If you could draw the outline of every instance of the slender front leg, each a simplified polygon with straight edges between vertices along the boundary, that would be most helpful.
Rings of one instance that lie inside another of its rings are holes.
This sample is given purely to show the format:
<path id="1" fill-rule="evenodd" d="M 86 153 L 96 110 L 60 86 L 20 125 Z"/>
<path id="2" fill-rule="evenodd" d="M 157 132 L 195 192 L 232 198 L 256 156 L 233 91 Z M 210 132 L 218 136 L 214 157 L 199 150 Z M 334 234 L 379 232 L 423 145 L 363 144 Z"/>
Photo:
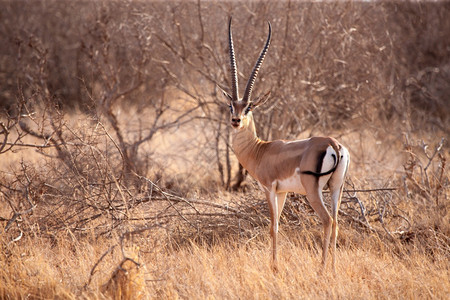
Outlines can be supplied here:
<path id="1" fill-rule="evenodd" d="M 272 185 L 271 190 L 266 192 L 266 195 L 269 206 L 270 218 L 271 222 L 270 229 L 270 233 L 272 237 L 272 245 L 273 267 L 276 271 L 278 267 L 277 251 L 278 235 L 279 220 L 284 206 L 287 193 L 276 193 L 277 185 L 275 181 Z"/>
<path id="2" fill-rule="evenodd" d="M 278 222 L 279 222 L 281 215 L 282 212 L 285 204 L 286 198 L 287 193 L 283 192 L 284 193 L 278 193 L 276 194 L 278 207 L 277 206 L 278 211 L 277 218 Z"/>
<path id="3" fill-rule="evenodd" d="M 278 266 L 277 255 L 277 245 L 278 223 L 278 214 L 279 216 L 278 208 L 278 201 L 276 191 L 276 182 L 274 182 L 271 187 L 270 191 L 266 191 L 266 196 L 268 203 L 269 207 L 270 219 L 271 222 L 270 227 L 270 232 L 272 239 L 272 249 L 273 267 L 276 271 Z"/>

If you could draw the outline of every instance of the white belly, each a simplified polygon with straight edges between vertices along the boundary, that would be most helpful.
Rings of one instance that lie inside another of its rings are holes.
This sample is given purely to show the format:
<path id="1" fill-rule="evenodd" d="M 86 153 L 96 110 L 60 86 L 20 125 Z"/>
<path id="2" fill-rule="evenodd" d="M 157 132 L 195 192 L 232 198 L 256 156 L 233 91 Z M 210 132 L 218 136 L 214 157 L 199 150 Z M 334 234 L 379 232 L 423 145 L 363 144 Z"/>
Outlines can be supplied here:
<path id="1" fill-rule="evenodd" d="M 297 167 L 294 173 L 291 177 L 286 178 L 282 180 L 277 180 L 277 185 L 276 192 L 292 192 L 302 194 L 306 194 L 305 188 L 303 186 L 301 182 L 300 175 L 300 169 L 298 168 Z"/>

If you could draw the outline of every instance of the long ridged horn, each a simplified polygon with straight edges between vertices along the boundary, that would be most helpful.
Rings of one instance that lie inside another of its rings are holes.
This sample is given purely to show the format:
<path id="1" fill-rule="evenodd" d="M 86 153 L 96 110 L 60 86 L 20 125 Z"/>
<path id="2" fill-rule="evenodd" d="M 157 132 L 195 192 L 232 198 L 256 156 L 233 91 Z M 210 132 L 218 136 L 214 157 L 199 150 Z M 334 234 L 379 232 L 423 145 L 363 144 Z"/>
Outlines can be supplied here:
<path id="1" fill-rule="evenodd" d="M 270 43 L 271 35 L 271 25 L 269 21 L 268 23 L 269 27 L 269 31 L 268 35 L 267 40 L 263 49 L 261 52 L 259 57 L 254 67 L 250 77 L 247 83 L 243 99 L 241 99 L 247 103 L 250 99 L 253 87 L 260 68 L 262 64 L 269 47 Z"/>
<path id="2" fill-rule="evenodd" d="M 232 94 L 232 101 L 238 101 L 239 97 L 238 92 L 238 82 L 237 69 L 235 55 L 233 42 L 231 26 L 232 22 L 232 17 L 230 17 L 229 22 L 229 53 L 230 57 L 231 73 Z"/>

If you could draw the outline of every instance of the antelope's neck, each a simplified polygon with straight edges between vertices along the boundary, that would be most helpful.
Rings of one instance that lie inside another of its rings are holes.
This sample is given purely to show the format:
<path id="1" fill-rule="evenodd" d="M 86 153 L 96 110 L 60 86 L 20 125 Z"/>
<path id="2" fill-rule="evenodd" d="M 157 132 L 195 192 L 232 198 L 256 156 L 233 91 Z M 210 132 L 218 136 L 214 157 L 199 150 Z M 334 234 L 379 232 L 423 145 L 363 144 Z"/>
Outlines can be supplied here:
<path id="1" fill-rule="evenodd" d="M 260 156 L 262 154 L 261 150 L 264 143 L 266 143 L 257 137 L 255 126 L 252 119 L 252 121 L 247 128 L 235 131 L 232 136 L 232 147 L 234 152 L 240 163 L 250 174 L 254 173 L 253 170 L 256 166 Z"/>

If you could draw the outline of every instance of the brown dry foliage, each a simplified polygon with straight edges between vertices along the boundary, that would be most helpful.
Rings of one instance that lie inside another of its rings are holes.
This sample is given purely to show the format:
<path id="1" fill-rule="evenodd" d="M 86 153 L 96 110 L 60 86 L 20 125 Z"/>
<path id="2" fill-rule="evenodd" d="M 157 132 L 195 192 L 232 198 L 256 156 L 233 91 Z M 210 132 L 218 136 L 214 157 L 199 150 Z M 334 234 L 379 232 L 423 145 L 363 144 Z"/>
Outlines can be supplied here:
<path id="1" fill-rule="evenodd" d="M 255 95 L 271 89 L 273 99 L 255 113 L 259 136 L 269 139 L 282 138 L 292 139 L 324 134 L 336 136 L 351 149 L 352 164 L 341 209 L 339 246 L 343 262 L 341 285 L 359 289 L 368 287 L 364 298 L 414 297 L 408 290 L 415 282 L 398 280 L 400 289 L 380 277 L 393 275 L 397 268 L 382 270 L 382 261 L 401 265 L 401 274 L 416 274 L 421 281 L 427 279 L 425 267 L 433 274 L 418 295 L 442 298 L 448 290 L 448 263 L 450 256 L 448 145 L 450 122 L 449 90 L 450 74 L 450 3 L 371 3 L 355 2 L 311 3 L 291 1 L 208 2 L 80 1 L 45 1 L 24 6 L 21 1 L 5 1 L 0 4 L 0 109 L 0 215 L 1 247 L 0 298 L 133 298 L 132 290 L 142 296 L 155 298 L 204 298 L 209 296 L 241 298 L 265 296 L 292 298 L 300 291 L 309 290 L 305 297 L 357 297 L 348 289 L 322 290 L 334 280 L 326 277 L 307 288 L 315 271 L 304 271 L 317 262 L 297 263 L 298 259 L 316 255 L 321 235 L 317 219 L 304 197 L 290 195 L 280 225 L 286 242 L 282 248 L 282 275 L 267 275 L 268 258 L 259 250 L 267 245 L 267 207 L 253 180 L 241 172 L 229 146 L 228 113 L 216 85 L 229 86 L 226 19 L 232 15 L 240 85 L 245 82 L 265 37 L 267 19 L 275 29 L 270 49 L 256 85 Z M 217 269 L 252 286 L 249 290 L 232 280 L 212 279 L 195 290 L 201 272 L 211 274 Z M 53 252 L 60 256 L 54 264 L 42 261 Z M 76 256 L 81 259 L 80 270 L 74 270 Z M 287 285 L 292 275 L 298 284 Z M 70 279 L 72 271 L 78 275 L 78 280 Z M 375 282 L 367 287 L 366 277 Z M 32 265 L 43 266 L 44 273 Z M 125 254 L 131 246 L 131 257 Z"/>

